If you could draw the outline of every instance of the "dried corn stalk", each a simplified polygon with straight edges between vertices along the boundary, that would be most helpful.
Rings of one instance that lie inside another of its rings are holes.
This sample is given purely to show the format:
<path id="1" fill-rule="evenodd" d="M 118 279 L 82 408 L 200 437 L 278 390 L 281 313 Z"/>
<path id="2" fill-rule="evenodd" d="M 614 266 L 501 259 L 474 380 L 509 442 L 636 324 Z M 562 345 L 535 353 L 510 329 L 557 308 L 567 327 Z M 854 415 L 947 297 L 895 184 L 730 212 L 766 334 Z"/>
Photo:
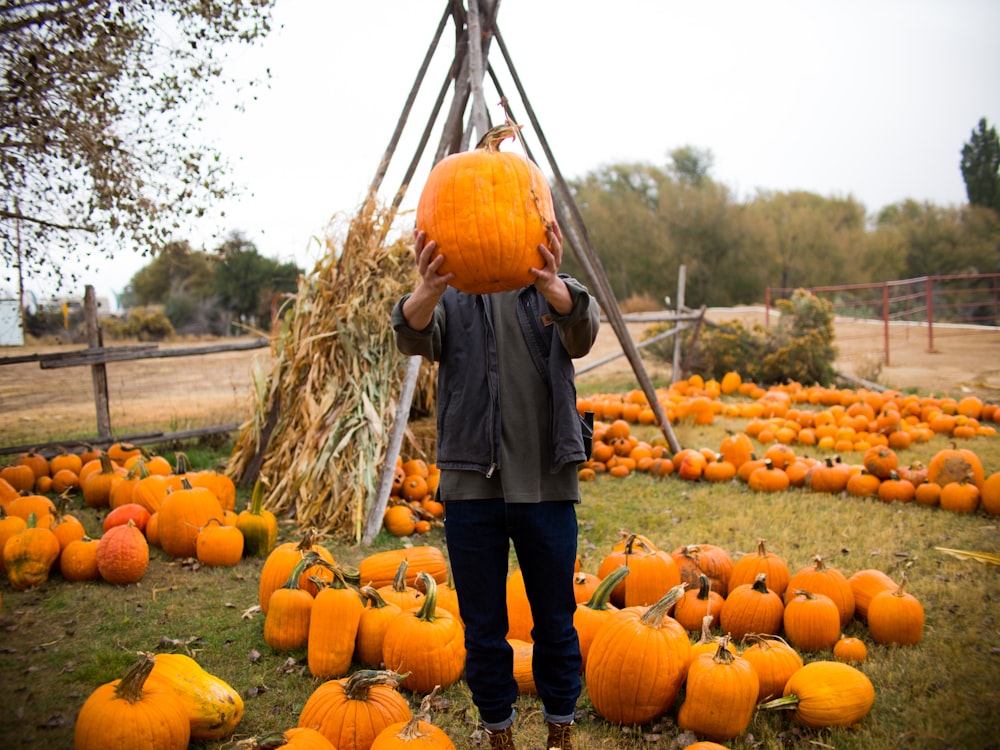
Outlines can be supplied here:
<path id="1" fill-rule="evenodd" d="M 259 475 L 266 487 L 265 506 L 277 514 L 293 517 L 301 527 L 315 527 L 337 536 L 360 540 L 367 504 L 374 495 L 396 408 L 406 358 L 396 350 L 389 312 L 394 302 L 415 283 L 411 247 L 402 240 L 386 246 L 392 216 L 369 203 L 352 219 L 341 244 L 330 230 L 324 240 L 328 253 L 308 277 L 302 280 L 292 308 L 285 315 L 271 345 L 271 372 L 265 373 L 261 365 L 254 371 L 254 416 L 242 428 L 226 473 L 239 480 L 256 462 L 260 465 Z M 428 377 L 422 377 L 415 401 L 426 406 Z"/>

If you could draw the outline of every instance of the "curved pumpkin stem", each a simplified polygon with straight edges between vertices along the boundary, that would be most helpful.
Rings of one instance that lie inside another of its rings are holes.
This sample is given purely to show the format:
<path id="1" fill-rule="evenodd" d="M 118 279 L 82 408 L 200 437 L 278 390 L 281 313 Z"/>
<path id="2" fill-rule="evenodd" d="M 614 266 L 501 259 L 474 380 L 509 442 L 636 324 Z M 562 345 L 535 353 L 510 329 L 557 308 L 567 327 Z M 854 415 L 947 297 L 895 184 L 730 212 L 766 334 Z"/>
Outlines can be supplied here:
<path id="1" fill-rule="evenodd" d="M 522 126 L 507 121 L 490 129 L 485 133 L 477 144 L 476 149 L 493 153 L 499 151 L 499 147 L 502 142 L 508 138 L 512 138 L 516 139 Z"/>
<path id="2" fill-rule="evenodd" d="M 134 663 L 120 680 L 114 691 L 115 697 L 133 704 L 140 700 L 143 694 L 143 687 L 155 664 L 155 656 L 151 653 L 145 652 L 140 654 L 139 660 Z"/>
<path id="3" fill-rule="evenodd" d="M 629 573 L 629 568 L 623 564 L 606 575 L 597 587 L 589 600 L 584 606 L 594 610 L 607 610 L 609 607 L 609 602 L 610 596 L 613 590 Z"/>
<path id="4" fill-rule="evenodd" d="M 683 595 L 687 587 L 685 582 L 673 587 L 659 600 L 648 608 L 641 618 L 641 622 L 646 625 L 656 629 L 660 628 L 663 622 L 668 616 L 670 610 Z"/>
<path id="5" fill-rule="evenodd" d="M 425 571 L 421 571 L 418 575 L 418 580 L 425 586 L 425 596 L 420 608 L 417 613 L 418 619 L 429 622 L 433 622 L 436 618 L 436 602 L 437 598 L 436 583 L 435 579 Z"/>
<path id="6" fill-rule="evenodd" d="M 349 677 L 344 685 L 344 692 L 346 697 L 351 700 L 366 700 L 370 689 L 378 685 L 384 685 L 395 689 L 410 673 L 400 674 L 390 670 L 358 670 Z"/>

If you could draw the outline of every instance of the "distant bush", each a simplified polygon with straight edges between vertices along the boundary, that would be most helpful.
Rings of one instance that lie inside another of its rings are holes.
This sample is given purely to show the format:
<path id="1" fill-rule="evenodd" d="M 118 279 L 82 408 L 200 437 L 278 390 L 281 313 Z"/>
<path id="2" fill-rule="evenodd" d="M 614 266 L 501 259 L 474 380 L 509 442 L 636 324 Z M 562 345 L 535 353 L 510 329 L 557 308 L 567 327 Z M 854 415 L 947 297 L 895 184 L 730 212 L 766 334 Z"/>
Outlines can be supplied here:
<path id="1" fill-rule="evenodd" d="M 112 339 L 136 339 L 140 341 L 162 341 L 174 335 L 174 328 L 164 312 L 159 306 L 132 308 L 124 321 L 117 319 L 109 319 L 102 322 L 102 329 L 106 336 Z"/>
<path id="2" fill-rule="evenodd" d="M 837 356 L 834 340 L 833 316 L 830 303 L 800 289 L 789 299 L 779 301 L 774 305 L 781 313 L 777 326 L 768 329 L 756 324 L 749 328 L 739 320 L 726 321 L 714 326 L 701 325 L 696 338 L 691 331 L 682 334 L 685 370 L 709 378 L 721 379 L 729 370 L 739 372 L 743 378 L 764 385 L 792 382 L 828 385 L 834 381 L 835 373 L 833 364 Z M 665 361 L 672 361 L 674 343 L 668 339 L 648 347 L 651 355 Z M 667 325 L 653 326 L 646 334 L 647 339 L 667 330 Z"/>

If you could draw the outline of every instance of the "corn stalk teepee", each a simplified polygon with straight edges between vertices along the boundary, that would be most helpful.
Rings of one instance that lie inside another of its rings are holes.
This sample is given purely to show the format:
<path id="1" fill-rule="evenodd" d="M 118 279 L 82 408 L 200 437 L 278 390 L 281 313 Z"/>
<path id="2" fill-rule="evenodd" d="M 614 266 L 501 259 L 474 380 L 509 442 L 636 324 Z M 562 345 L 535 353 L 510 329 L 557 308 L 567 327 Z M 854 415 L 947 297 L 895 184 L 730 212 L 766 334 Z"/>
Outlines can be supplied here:
<path id="1" fill-rule="evenodd" d="M 492 127 L 483 87 L 487 74 L 507 120 L 518 120 L 488 56 L 495 41 L 528 120 L 524 125 L 541 146 L 553 176 L 552 193 L 564 241 L 585 270 L 588 284 L 615 332 L 671 448 L 680 448 L 623 318 L 603 268 L 592 247 L 579 212 L 527 98 L 497 24 L 500 0 L 449 0 L 363 204 L 352 220 L 342 245 L 328 237 L 328 256 L 305 278 L 272 343 L 272 370 L 255 374 L 254 415 L 241 431 L 227 472 L 245 487 L 259 479 L 266 485 L 265 506 L 278 514 L 293 516 L 300 526 L 311 526 L 356 541 L 369 542 L 378 534 L 413 400 L 430 401 L 432 388 L 420 374 L 430 370 L 416 357 L 404 358 L 396 351 L 388 314 L 393 303 L 416 283 L 411 249 L 406 240 L 388 241 L 395 217 L 450 93 L 450 103 L 432 162 L 466 149 Z M 378 195 L 421 85 L 449 21 L 455 28 L 454 56 L 401 185 L 388 206 L 379 207 Z M 523 137 L 519 139 L 527 157 L 538 163 Z"/>

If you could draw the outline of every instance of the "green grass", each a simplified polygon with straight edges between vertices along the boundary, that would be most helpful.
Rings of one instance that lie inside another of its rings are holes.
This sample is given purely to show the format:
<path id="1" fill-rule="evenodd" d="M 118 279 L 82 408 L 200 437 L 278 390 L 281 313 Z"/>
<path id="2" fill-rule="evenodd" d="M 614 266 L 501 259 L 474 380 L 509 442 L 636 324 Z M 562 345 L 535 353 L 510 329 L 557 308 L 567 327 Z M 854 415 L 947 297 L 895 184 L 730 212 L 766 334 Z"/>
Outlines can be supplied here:
<path id="1" fill-rule="evenodd" d="M 581 561 L 585 571 L 594 572 L 622 530 L 645 534 L 663 550 L 703 541 L 718 544 L 735 557 L 754 548 L 760 537 L 796 571 L 818 554 L 847 575 L 863 568 L 879 568 L 898 580 L 904 570 L 927 615 L 924 638 L 916 647 L 886 647 L 873 643 L 863 623 L 851 623 L 845 631 L 866 640 L 870 657 L 861 667 L 876 687 L 873 711 L 855 728 L 813 731 L 796 724 L 788 713 L 758 712 L 746 733 L 726 745 L 732 748 L 835 748 L 839 750 L 1000 748 L 1000 569 L 957 559 L 934 549 L 939 546 L 996 553 L 999 549 L 996 519 L 984 514 L 960 515 L 936 509 L 797 490 L 774 494 L 756 494 L 740 484 L 713 485 L 635 475 L 620 480 L 605 476 L 583 486 L 583 502 L 579 508 Z M 2 582 L 0 669 L 7 702 L 0 714 L 0 746 L 7 748 L 71 748 L 75 713 L 94 687 L 120 675 L 139 650 L 187 651 L 244 695 L 246 710 L 233 738 L 192 747 L 235 748 L 250 738 L 294 726 L 305 701 L 321 681 L 308 674 L 305 650 L 276 654 L 263 641 L 263 615 L 253 612 L 262 560 L 249 559 L 230 569 L 210 568 L 167 559 L 154 548 L 149 569 L 139 584 L 119 588 L 102 583 L 69 584 L 56 574 L 38 590 L 18 593 Z M 651 725 L 619 728 L 594 715 L 585 692 L 579 704 L 578 743 L 579 748 L 680 748 L 695 738 L 675 727 L 676 707 Z M 464 682 L 448 688 L 434 718 L 460 748 L 479 748 L 475 714 Z M 520 747 L 540 747 L 543 738 L 537 698 L 522 698 L 516 736 Z M 741 423 L 722 420 L 709 427 L 675 426 L 677 437 L 686 447 L 717 446 L 727 429 L 738 429 Z M 400 540 L 380 535 L 371 549 L 329 540 L 325 542 L 343 566 L 353 569 L 367 553 L 401 546 Z M 970 442 L 989 472 L 1000 470 L 1000 437 Z M 903 461 L 926 460 L 949 442 L 939 438 L 901 453 Z M 94 536 L 98 535 L 103 514 L 86 508 L 78 498 L 71 509 Z M 226 456 L 226 449 L 187 447 L 195 466 L 210 466 Z M 440 530 L 416 540 L 444 547 Z M 293 523 L 282 523 L 282 540 L 297 536 Z M 807 661 L 832 658 L 829 651 L 804 655 Z"/>

